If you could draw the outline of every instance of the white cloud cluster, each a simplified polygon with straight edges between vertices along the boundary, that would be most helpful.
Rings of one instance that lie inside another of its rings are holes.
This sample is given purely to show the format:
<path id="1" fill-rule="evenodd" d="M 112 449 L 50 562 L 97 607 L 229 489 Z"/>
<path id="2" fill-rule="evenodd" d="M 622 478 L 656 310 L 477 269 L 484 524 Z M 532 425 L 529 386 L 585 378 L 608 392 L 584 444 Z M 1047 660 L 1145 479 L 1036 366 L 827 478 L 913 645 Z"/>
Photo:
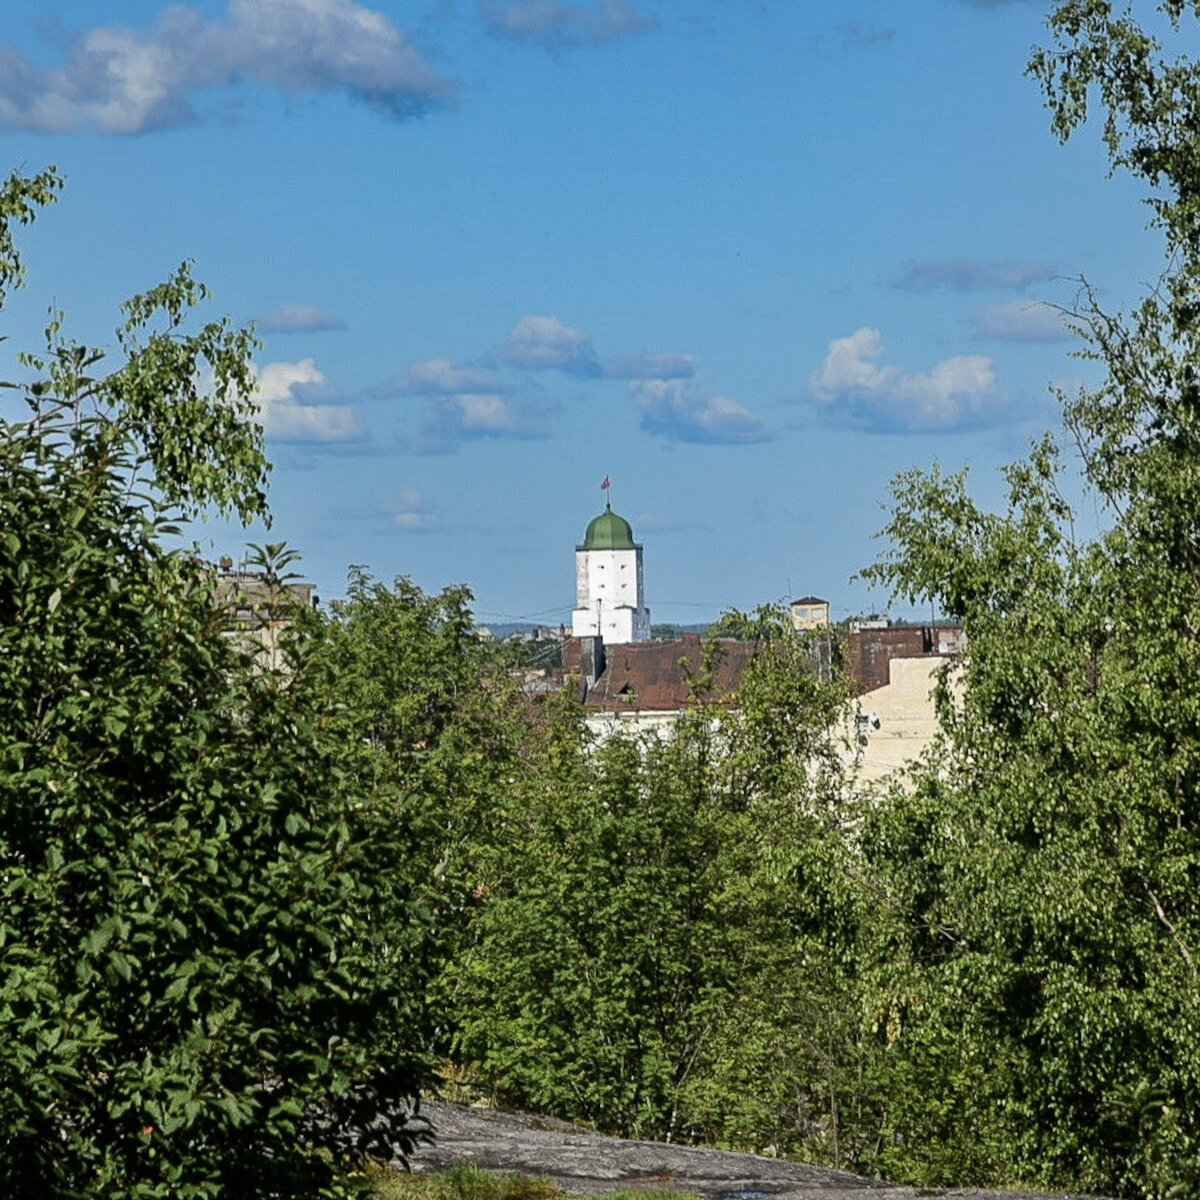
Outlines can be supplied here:
<path id="1" fill-rule="evenodd" d="M 452 454 L 467 440 L 514 438 L 527 439 L 547 436 L 546 406 L 527 396 L 512 396 L 510 387 L 493 371 L 460 364 L 449 358 L 437 357 L 414 364 L 401 375 L 372 390 L 375 396 L 419 396 L 425 400 L 416 436 L 407 443 L 417 454 Z"/>
<path id="2" fill-rule="evenodd" d="M 451 402 L 454 418 L 462 432 L 468 436 L 500 436 L 518 432 L 518 423 L 514 414 L 503 396 L 492 394 L 461 393 L 454 396 Z"/>
<path id="3" fill-rule="evenodd" d="M 527 376 L 514 376 L 507 368 L 523 372 L 558 371 L 580 381 L 624 380 L 640 415 L 641 428 L 647 433 L 680 442 L 733 444 L 765 441 L 775 436 L 764 421 L 736 401 L 707 391 L 697 381 L 697 361 L 691 354 L 646 351 L 600 360 L 589 335 L 553 316 L 526 315 L 517 320 L 504 343 L 474 366 L 441 357 L 424 360 L 370 391 L 376 397 L 419 396 L 425 401 L 415 435 L 406 444 L 418 454 L 453 454 L 467 440 L 546 437 L 560 403 Z"/>
<path id="4" fill-rule="evenodd" d="M 647 379 L 631 383 L 630 391 L 641 413 L 641 428 L 648 433 L 683 442 L 717 444 L 753 443 L 771 440 L 771 431 L 763 420 L 732 399 L 707 392 L 688 379 Z"/>
<path id="5" fill-rule="evenodd" d="M 320 332 L 345 329 L 345 322 L 339 318 L 325 312 L 313 305 L 297 304 L 285 304 L 260 315 L 254 319 L 258 329 L 266 333 Z"/>
<path id="6" fill-rule="evenodd" d="M 384 510 L 388 528 L 398 533 L 426 533 L 440 528 L 442 521 L 440 515 L 431 509 L 417 489 L 408 487 L 401 489 L 398 495 L 384 506 Z"/>
<path id="7" fill-rule="evenodd" d="M 972 314 L 972 320 L 977 332 L 983 336 L 1009 341 L 1046 342 L 1069 340 L 1074 335 L 1065 322 L 1061 310 L 1047 302 L 1016 300 L 1007 303 L 984 307 Z"/>
<path id="8" fill-rule="evenodd" d="M 483 0 L 479 8 L 488 31 L 497 36 L 534 45 L 553 52 L 614 42 L 655 27 L 656 22 L 641 15 L 632 0 L 601 0 L 595 5 L 568 2 L 564 0 Z"/>
<path id="9" fill-rule="evenodd" d="M 599 375 L 601 371 L 591 339 L 580 330 L 567 326 L 555 317 L 530 315 L 518 319 L 500 353 L 500 357 L 512 366 L 528 369 L 555 368 L 574 375 L 587 377 Z"/>
<path id="10" fill-rule="evenodd" d="M 180 4 L 168 7 L 159 21 L 144 31 L 120 25 L 98 26 L 76 39 L 63 66 L 48 68 L 0 46 L 0 126 L 54 133 L 86 129 L 113 135 L 184 124 L 197 118 L 192 99 L 200 91 L 230 86 L 242 80 L 268 85 L 290 93 L 340 89 L 394 117 L 416 116 L 453 99 L 454 87 L 427 65 L 402 31 L 382 13 L 349 0 L 230 0 L 225 20 L 208 20 L 200 10 Z"/>
<path id="11" fill-rule="evenodd" d="M 897 365 L 884 363 L 881 331 L 865 326 L 846 337 L 831 341 L 822 365 L 809 378 L 812 395 L 829 415 L 840 421 L 882 430 L 903 431 L 946 430 L 983 423 L 1000 405 L 992 359 L 976 355 L 955 356 L 938 363 L 928 372 L 912 373 Z"/>
<path id="12" fill-rule="evenodd" d="M 514 401 L 501 394 L 465 392 L 434 397 L 428 400 L 415 438 L 410 443 L 411 449 L 420 454 L 446 454 L 456 452 L 464 441 L 514 439 L 527 440 L 544 438 L 549 435 L 546 407 L 531 401 Z"/>
<path id="13" fill-rule="evenodd" d="M 273 362 L 256 369 L 255 401 L 259 404 L 261 420 L 267 437 L 280 442 L 339 443 L 359 441 L 365 434 L 357 411 L 347 406 L 306 400 L 305 395 L 323 388 L 326 379 L 311 357 L 295 362 Z"/>
<path id="14" fill-rule="evenodd" d="M 909 263 L 894 282 L 897 288 L 918 292 L 944 290 L 963 292 L 994 290 L 1022 290 L 1032 283 L 1051 279 L 1057 273 L 1049 264 L 1033 261 L 952 258 Z"/>
<path id="15" fill-rule="evenodd" d="M 447 358 L 434 358 L 412 365 L 397 386 L 397 390 L 413 395 L 449 395 L 457 393 L 485 393 L 501 394 L 505 390 L 500 380 L 492 372 L 461 366 Z"/>
<path id="16" fill-rule="evenodd" d="M 658 379 L 662 380 L 694 378 L 698 366 L 693 355 L 670 353 L 642 353 L 633 355 L 619 356 L 608 360 L 604 366 L 604 374 L 610 378 L 630 380 Z"/>

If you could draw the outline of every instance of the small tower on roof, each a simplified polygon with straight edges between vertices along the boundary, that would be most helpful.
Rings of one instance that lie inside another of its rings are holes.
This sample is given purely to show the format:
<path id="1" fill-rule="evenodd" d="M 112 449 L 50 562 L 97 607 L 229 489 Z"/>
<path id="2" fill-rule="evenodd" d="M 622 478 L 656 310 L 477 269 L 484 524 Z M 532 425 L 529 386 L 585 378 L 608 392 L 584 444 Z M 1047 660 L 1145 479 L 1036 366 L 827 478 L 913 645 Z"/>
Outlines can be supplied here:
<path id="1" fill-rule="evenodd" d="M 611 501 L 606 501 L 606 509 L 589 523 L 583 542 L 576 547 L 576 579 L 577 601 L 572 620 L 572 635 L 577 637 L 600 636 L 607 645 L 647 641 L 651 634 L 650 613 L 644 602 L 642 545 L 635 543 L 630 523 L 611 509 Z"/>
<path id="2" fill-rule="evenodd" d="M 830 601 L 810 595 L 792 601 L 790 607 L 794 630 L 799 632 L 828 627 L 830 623 Z"/>

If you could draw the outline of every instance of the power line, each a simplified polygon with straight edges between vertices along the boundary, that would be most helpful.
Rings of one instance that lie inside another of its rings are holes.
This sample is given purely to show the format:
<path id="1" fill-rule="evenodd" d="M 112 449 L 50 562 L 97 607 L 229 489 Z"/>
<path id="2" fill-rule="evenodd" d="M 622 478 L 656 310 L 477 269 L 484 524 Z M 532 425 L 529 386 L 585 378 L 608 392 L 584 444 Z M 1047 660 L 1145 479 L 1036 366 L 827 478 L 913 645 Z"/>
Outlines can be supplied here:
<path id="1" fill-rule="evenodd" d="M 573 603 L 551 607 L 533 612 L 522 614 L 511 614 L 488 610 L 474 609 L 474 615 L 478 618 L 496 621 L 531 621 L 550 616 L 560 616 L 571 611 L 574 607 Z"/>

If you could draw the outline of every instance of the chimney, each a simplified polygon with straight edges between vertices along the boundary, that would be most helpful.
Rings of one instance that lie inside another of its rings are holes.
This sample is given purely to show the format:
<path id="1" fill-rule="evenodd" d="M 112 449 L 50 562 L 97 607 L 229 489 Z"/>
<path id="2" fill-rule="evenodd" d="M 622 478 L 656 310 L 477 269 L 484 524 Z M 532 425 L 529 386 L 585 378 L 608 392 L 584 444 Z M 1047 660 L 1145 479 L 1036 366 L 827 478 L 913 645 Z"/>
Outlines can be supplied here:
<path id="1" fill-rule="evenodd" d="M 604 671 L 606 663 L 605 647 L 601 635 L 583 637 L 579 639 L 580 660 L 581 694 L 580 699 L 585 701 L 587 693 L 595 684 Z"/>

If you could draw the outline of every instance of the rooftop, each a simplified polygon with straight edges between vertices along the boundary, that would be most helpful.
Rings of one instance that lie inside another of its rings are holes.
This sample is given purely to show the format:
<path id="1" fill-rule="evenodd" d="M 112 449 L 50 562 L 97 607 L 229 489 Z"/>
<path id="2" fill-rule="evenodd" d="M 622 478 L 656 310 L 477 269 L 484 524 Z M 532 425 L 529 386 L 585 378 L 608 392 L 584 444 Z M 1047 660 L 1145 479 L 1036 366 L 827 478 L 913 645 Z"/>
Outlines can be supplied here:
<path id="1" fill-rule="evenodd" d="M 633 540 L 632 528 L 627 520 L 612 511 L 610 502 L 604 512 L 593 519 L 588 525 L 583 543 L 577 548 L 581 550 L 626 550 L 639 548 Z"/>

